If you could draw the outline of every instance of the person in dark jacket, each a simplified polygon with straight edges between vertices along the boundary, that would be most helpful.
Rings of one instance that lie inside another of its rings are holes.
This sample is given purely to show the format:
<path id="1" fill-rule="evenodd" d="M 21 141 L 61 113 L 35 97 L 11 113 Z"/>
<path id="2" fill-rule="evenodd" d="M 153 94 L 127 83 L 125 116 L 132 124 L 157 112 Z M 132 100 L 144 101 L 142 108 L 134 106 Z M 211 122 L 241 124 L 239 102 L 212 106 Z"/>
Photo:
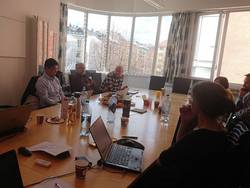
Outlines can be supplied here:
<path id="1" fill-rule="evenodd" d="M 177 142 L 168 149 L 162 152 L 157 160 L 140 176 L 128 187 L 138 187 L 142 188 L 147 187 L 165 187 L 169 188 L 196 187 L 228 187 L 231 183 L 228 174 L 230 171 L 226 168 L 228 167 L 227 154 L 229 144 L 227 138 L 224 128 L 217 119 L 221 116 L 234 110 L 234 104 L 227 96 L 225 89 L 218 84 L 210 82 L 201 82 L 192 88 L 192 100 L 191 105 L 184 106 L 180 108 L 181 124 L 177 136 Z M 189 123 L 196 119 L 197 124 Z"/>

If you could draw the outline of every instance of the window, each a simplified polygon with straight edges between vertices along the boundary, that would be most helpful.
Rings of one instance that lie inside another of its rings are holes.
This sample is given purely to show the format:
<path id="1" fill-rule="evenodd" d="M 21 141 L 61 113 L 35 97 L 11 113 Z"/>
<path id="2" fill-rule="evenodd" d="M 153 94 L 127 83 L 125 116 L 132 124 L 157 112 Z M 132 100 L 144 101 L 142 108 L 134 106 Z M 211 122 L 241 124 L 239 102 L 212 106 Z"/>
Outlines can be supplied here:
<path id="1" fill-rule="evenodd" d="M 109 39 L 109 48 L 107 64 L 107 71 L 111 71 L 114 70 L 117 65 L 121 65 L 124 67 L 124 71 L 127 72 L 128 70 L 129 53 L 130 47 L 131 32 L 132 24 L 132 17 L 131 17 L 112 16 L 111 18 Z"/>
<path id="2" fill-rule="evenodd" d="M 100 71 L 105 71 L 106 54 L 107 46 L 107 34 L 108 20 L 108 16 L 99 14 L 93 14 L 89 13 L 88 16 L 87 38 L 86 53 L 86 68 L 88 69 Z"/>
<path id="3" fill-rule="evenodd" d="M 130 74 L 137 75 L 151 75 L 153 66 L 153 60 L 155 48 L 156 33 L 157 31 L 158 17 L 136 17 L 135 22 L 134 38 L 133 42 L 132 51 L 132 56 L 130 68 Z"/>
<path id="4" fill-rule="evenodd" d="M 172 19 L 172 16 L 163 16 L 161 22 L 161 26 L 159 42 L 158 46 L 157 57 L 154 73 L 154 74 L 159 76 L 163 76 L 164 72 L 164 68 L 165 60 L 166 49 L 167 45 L 169 32 Z"/>
<path id="5" fill-rule="evenodd" d="M 72 9 L 68 9 L 68 14 L 66 54 L 65 71 L 67 72 L 70 70 L 75 68 L 75 63 L 85 63 L 86 69 L 95 70 L 101 72 L 109 72 L 114 70 L 117 65 L 122 65 L 127 73 L 135 75 L 149 75 L 153 74 L 162 76 L 165 62 L 165 53 L 172 16 L 160 16 L 149 16 L 145 17 L 139 16 L 138 17 L 117 15 L 109 15 L 80 11 Z M 162 20 L 161 21 L 158 26 L 158 20 Z M 155 47 L 156 43 L 158 46 Z"/>
<path id="6" fill-rule="evenodd" d="M 85 16 L 84 12 L 77 11 L 75 10 L 69 9 L 68 12 L 67 32 L 67 36 L 66 53 L 66 60 L 65 71 L 68 72 L 72 69 L 75 69 L 75 64 L 78 63 L 83 63 L 84 61 L 84 49 L 85 39 L 84 41 L 85 26 L 84 22 Z"/>
<path id="7" fill-rule="evenodd" d="M 250 48 L 250 12 L 233 12 L 229 14 L 227 30 L 223 55 L 220 75 L 227 77 L 231 83 L 241 84 L 243 83 L 244 75 L 250 72 L 250 52 L 249 54 Z"/>
<path id="8" fill-rule="evenodd" d="M 212 67 L 214 62 L 214 57 L 217 34 L 217 31 L 219 19 L 219 14 L 213 14 L 209 15 L 203 15 L 199 16 L 198 27 L 196 42 L 195 50 L 192 69 L 192 74 L 191 72 L 192 77 L 207 78 L 209 79 L 211 76 Z"/>

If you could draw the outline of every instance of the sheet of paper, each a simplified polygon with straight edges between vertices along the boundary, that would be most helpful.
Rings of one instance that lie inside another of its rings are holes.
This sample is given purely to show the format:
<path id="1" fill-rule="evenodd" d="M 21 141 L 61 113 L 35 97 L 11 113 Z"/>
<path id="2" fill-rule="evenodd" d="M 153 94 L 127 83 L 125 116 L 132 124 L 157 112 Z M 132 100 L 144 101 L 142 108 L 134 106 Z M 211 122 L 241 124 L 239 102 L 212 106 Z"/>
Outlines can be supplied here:
<path id="1" fill-rule="evenodd" d="M 34 188 L 72 188 L 74 187 L 70 185 L 66 182 L 57 178 L 53 178 L 55 179 L 50 179 L 34 186 Z"/>
<path id="2" fill-rule="evenodd" d="M 56 156 L 64 152 L 68 151 L 72 149 L 70 146 L 61 145 L 49 142 L 42 142 L 42 143 L 35 145 L 32 146 L 28 148 L 31 151 L 43 151 L 50 154 L 54 156 Z"/>

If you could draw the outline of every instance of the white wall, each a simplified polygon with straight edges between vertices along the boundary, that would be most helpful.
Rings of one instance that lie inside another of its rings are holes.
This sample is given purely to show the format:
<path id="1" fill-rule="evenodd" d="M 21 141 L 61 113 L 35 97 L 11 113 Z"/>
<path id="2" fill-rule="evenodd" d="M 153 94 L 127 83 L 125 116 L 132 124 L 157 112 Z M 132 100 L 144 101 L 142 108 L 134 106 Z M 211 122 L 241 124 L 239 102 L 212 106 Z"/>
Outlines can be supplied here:
<path id="1" fill-rule="evenodd" d="M 34 15 L 39 16 L 49 21 L 50 29 L 58 33 L 59 29 L 60 2 L 61 0 L 0 0 L 0 16 L 1 18 L 10 22 L 14 22 L 24 25 L 25 38 L 24 42 L 21 47 L 24 48 L 24 57 L 17 57 L 16 48 L 20 48 L 20 45 L 12 46 L 13 50 L 13 54 L 9 54 L 6 58 L 4 54 L 0 54 L 0 105 L 6 104 L 11 105 L 16 105 L 20 103 L 20 100 L 24 90 L 31 75 L 31 68 L 34 62 L 32 62 L 32 30 L 31 19 Z M 9 36 L 15 35 L 15 31 L 10 30 Z M 1 40 L 0 42 L 1 47 L 5 45 Z"/>

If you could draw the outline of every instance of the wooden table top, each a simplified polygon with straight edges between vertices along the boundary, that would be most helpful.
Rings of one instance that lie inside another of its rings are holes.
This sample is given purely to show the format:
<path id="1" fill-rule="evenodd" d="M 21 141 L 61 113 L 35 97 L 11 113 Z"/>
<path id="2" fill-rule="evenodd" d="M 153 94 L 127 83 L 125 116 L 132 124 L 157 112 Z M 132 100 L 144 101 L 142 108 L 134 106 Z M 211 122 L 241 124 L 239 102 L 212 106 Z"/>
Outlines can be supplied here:
<path id="1" fill-rule="evenodd" d="M 65 159 L 56 159 L 44 153 L 34 151 L 32 157 L 17 156 L 23 181 L 25 186 L 35 183 L 51 176 L 57 176 L 69 173 L 74 172 L 75 166 L 74 160 L 75 156 L 85 155 L 94 164 L 101 158 L 96 148 L 91 147 L 88 143 L 93 141 L 91 137 L 81 137 L 79 136 L 81 126 L 79 118 L 73 125 L 61 124 L 50 124 L 45 122 L 43 125 L 36 125 L 36 115 L 43 115 L 47 117 L 53 117 L 60 114 L 60 105 L 54 106 L 38 110 L 32 112 L 29 120 L 26 125 L 27 129 L 13 137 L 0 142 L 0 153 L 13 149 L 17 150 L 21 146 L 29 147 L 33 145 L 46 141 L 67 145 L 72 147 L 71 156 Z M 178 94 L 171 94 L 171 107 L 169 124 L 166 128 L 160 121 L 160 114 L 149 107 L 147 113 L 141 114 L 134 112 L 130 112 L 129 123 L 127 127 L 121 127 L 120 121 L 122 114 L 122 109 L 117 109 L 116 113 L 115 124 L 113 127 L 107 127 L 112 137 L 119 138 L 123 135 L 136 136 L 138 137 L 137 141 L 143 144 L 145 147 L 143 159 L 143 169 L 147 168 L 152 162 L 158 158 L 160 153 L 171 145 L 172 140 L 178 119 L 179 115 L 179 108 L 184 102 L 187 96 Z M 74 187 L 127 187 L 135 178 L 139 174 L 127 171 L 120 171 L 116 174 L 117 170 L 107 168 L 103 169 L 99 168 L 93 168 L 88 171 L 85 180 L 76 179 L 74 174 L 62 177 L 62 181 L 63 179 Z M 98 100 L 99 95 L 92 97 L 90 104 L 92 111 L 92 122 L 100 116 L 102 117 L 106 125 L 107 107 L 100 104 Z M 154 92 L 145 90 L 134 96 L 132 100 L 139 108 L 143 106 L 142 93 L 152 97 Z M 52 161 L 52 165 L 48 168 L 38 166 L 33 162 L 38 158 Z"/>

